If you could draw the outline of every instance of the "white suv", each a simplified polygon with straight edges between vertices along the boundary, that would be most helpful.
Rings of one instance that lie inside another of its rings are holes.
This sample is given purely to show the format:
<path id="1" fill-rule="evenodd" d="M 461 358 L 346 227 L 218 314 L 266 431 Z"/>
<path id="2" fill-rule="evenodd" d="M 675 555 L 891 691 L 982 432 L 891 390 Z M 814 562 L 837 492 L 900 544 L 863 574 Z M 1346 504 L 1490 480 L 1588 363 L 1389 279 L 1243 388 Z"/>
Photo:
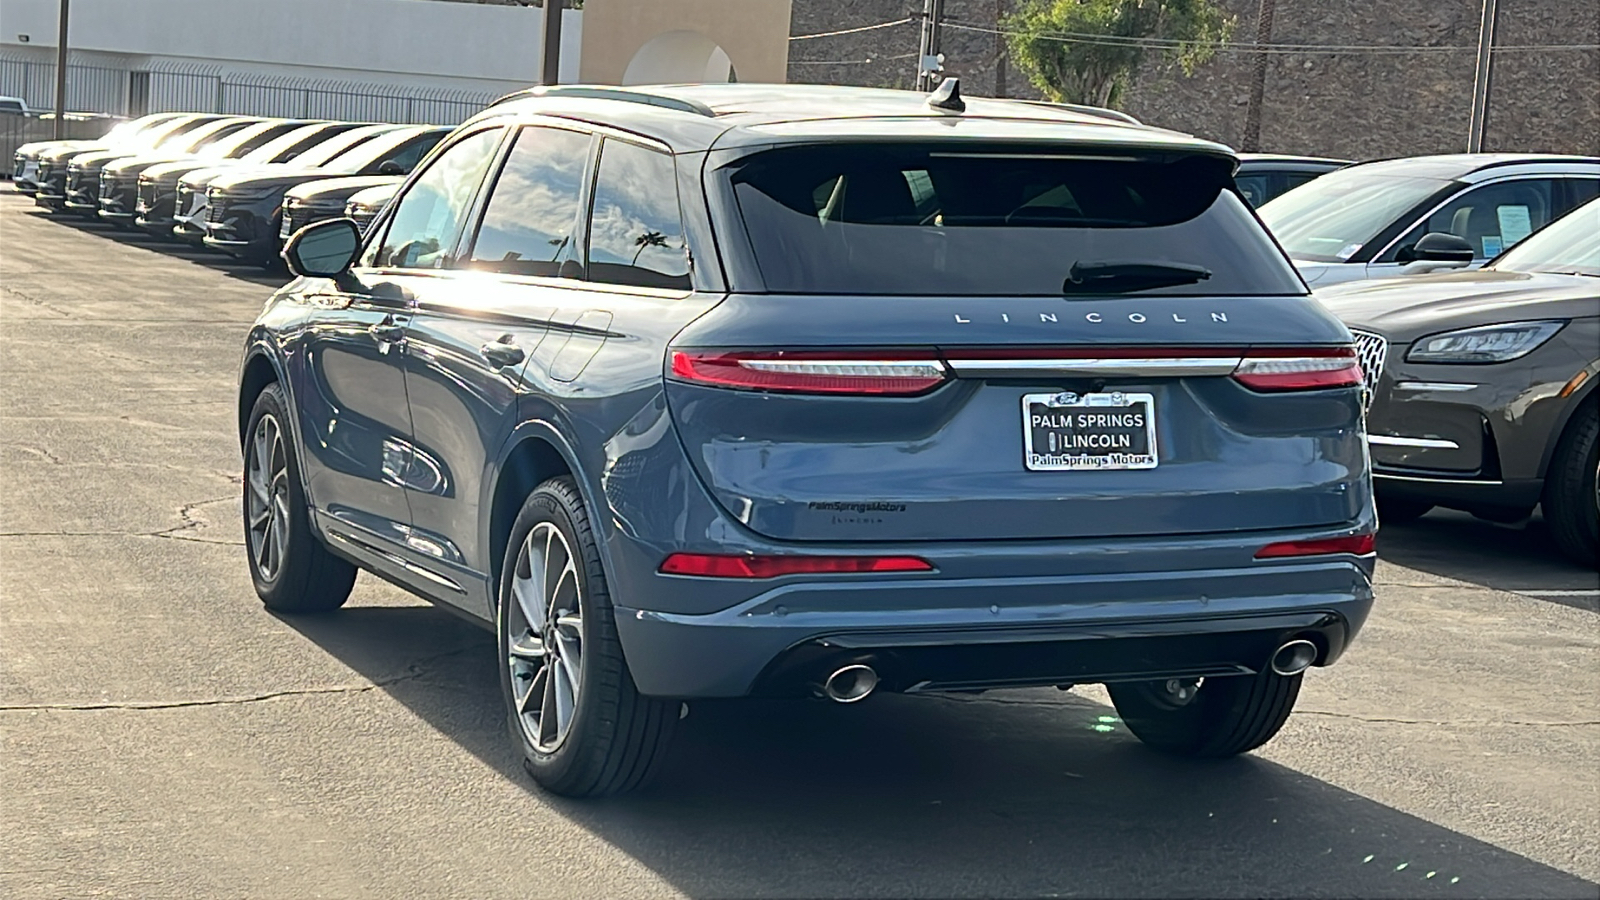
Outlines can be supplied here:
<path id="1" fill-rule="evenodd" d="M 1385 160 L 1343 168 L 1285 193 L 1260 207 L 1259 214 L 1308 283 L 1316 287 L 1349 281 L 1481 265 L 1552 220 L 1600 194 L 1600 158 L 1530 154 L 1460 154 Z"/>

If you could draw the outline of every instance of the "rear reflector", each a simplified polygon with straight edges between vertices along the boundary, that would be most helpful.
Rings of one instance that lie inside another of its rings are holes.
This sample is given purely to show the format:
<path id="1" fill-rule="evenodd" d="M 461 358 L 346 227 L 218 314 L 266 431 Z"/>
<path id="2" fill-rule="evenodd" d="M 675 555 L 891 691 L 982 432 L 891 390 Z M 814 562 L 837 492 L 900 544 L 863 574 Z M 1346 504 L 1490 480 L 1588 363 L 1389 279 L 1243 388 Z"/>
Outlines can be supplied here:
<path id="1" fill-rule="evenodd" d="M 945 380 L 946 368 L 933 353 L 912 353 L 874 352 L 870 354 L 787 352 L 672 351 L 672 376 L 690 382 L 739 389 L 805 393 L 884 395 L 910 395 L 928 391 Z"/>
<path id="2" fill-rule="evenodd" d="M 1280 542 L 1267 545 L 1255 554 L 1255 558 L 1262 559 L 1337 554 L 1351 554 L 1362 556 L 1373 553 L 1375 549 L 1375 534 L 1368 533 L 1335 538 Z"/>
<path id="3" fill-rule="evenodd" d="M 660 573 L 726 578 L 762 579 L 794 574 L 836 574 L 933 571 L 932 565 L 923 559 L 903 556 L 867 557 L 804 556 L 796 555 L 724 555 L 679 553 L 669 556 L 660 567 Z"/>
<path id="4" fill-rule="evenodd" d="M 1363 376 L 1354 348 L 1347 347 L 1324 349 L 1250 350 L 1234 370 L 1233 377 L 1245 386 L 1258 391 L 1286 391 L 1356 386 L 1363 384 Z"/>

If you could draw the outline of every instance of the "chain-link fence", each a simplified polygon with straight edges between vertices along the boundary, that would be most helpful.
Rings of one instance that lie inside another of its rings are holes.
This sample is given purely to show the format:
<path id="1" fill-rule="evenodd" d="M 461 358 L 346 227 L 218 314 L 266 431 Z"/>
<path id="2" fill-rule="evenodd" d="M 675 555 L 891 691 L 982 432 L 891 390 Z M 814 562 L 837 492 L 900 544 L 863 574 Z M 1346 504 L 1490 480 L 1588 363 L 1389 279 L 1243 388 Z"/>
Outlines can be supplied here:
<path id="1" fill-rule="evenodd" d="M 279 76 L 245 76 L 228 73 L 154 70 L 127 70 L 101 66 L 69 64 L 67 82 L 67 106 L 69 110 L 131 116 L 174 111 L 446 125 L 458 124 L 497 98 L 495 93 L 437 88 L 365 85 Z M 55 64 L 28 60 L 0 59 L 0 95 L 19 96 L 36 109 L 54 108 Z"/>

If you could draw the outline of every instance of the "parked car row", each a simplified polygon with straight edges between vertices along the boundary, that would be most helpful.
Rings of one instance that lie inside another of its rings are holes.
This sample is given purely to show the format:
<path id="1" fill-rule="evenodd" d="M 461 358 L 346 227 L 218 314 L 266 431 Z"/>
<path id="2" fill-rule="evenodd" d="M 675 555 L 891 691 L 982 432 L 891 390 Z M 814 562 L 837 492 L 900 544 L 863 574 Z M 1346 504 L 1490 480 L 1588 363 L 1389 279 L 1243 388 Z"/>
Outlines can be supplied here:
<path id="1" fill-rule="evenodd" d="M 276 266 L 285 236 L 313 220 L 344 215 L 346 202 L 357 192 L 374 188 L 391 190 L 450 129 L 443 127 L 161 112 L 123 123 L 99 140 L 37 142 L 19 147 L 12 162 L 15 190 L 34 196 L 36 205 L 53 211 L 106 222 L 120 229 L 138 228 L 154 236 L 204 246 L 265 267 Z M 377 192 L 364 198 L 359 210 L 369 222 L 385 199 Z"/>

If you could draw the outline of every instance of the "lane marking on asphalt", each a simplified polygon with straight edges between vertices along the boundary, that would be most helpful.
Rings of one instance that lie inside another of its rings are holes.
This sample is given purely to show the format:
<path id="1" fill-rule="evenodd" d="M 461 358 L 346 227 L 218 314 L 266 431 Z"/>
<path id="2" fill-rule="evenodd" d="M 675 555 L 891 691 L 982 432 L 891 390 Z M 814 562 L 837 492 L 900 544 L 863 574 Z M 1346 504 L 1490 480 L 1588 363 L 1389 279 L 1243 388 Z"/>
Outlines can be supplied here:
<path id="1" fill-rule="evenodd" d="M 1519 590 L 1514 592 L 1535 597 L 1577 597 L 1600 596 L 1600 590 L 1582 589 L 1575 590 Z"/>

